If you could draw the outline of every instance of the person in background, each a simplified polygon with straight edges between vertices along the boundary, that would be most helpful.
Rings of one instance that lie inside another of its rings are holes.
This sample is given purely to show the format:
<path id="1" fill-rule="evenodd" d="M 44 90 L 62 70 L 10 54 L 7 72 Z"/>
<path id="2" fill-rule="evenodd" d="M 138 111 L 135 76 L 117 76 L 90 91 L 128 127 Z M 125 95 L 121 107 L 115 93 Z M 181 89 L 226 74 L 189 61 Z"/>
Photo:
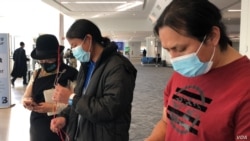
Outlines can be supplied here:
<path id="1" fill-rule="evenodd" d="M 76 68 L 77 68 L 77 61 L 73 54 L 71 49 L 69 48 L 68 48 L 64 55 L 64 58 L 66 58 L 66 64 L 68 64 L 68 65 L 73 67 Z"/>
<path id="2" fill-rule="evenodd" d="M 24 42 L 20 42 L 20 47 L 14 51 L 13 58 L 14 63 L 12 72 L 11 73 L 12 78 L 11 81 L 12 86 L 14 87 L 15 83 L 15 81 L 18 77 L 22 77 L 23 79 L 23 85 L 27 85 L 27 61 L 31 60 L 30 59 L 26 57 L 26 53 L 24 49 L 25 45 L 25 43 Z"/>
<path id="3" fill-rule="evenodd" d="M 146 49 L 143 49 L 143 57 L 146 57 L 147 52 Z"/>
<path id="4" fill-rule="evenodd" d="M 175 71 L 169 81 L 164 91 L 164 102 L 162 118 L 155 126 L 151 134 L 145 141 L 234 141 L 244 139 L 249 140 L 250 134 L 250 87 L 245 87 L 250 81 L 250 61 L 247 56 L 243 56 L 239 52 L 232 48 L 230 39 L 227 35 L 220 11 L 217 7 L 207 0 L 173 0 L 165 9 L 157 21 L 153 31 L 159 36 L 163 48 L 167 50 L 170 55 L 172 64 Z"/>
<path id="5" fill-rule="evenodd" d="M 59 103 L 55 103 L 52 99 L 52 93 L 53 95 L 55 85 L 59 84 L 70 89 L 73 89 L 73 85 L 76 81 L 77 76 L 78 72 L 76 69 L 69 66 L 63 63 L 62 57 L 63 58 L 62 54 L 63 50 L 63 46 L 59 46 L 58 39 L 53 35 L 49 34 L 45 34 L 38 37 L 36 41 L 36 47 L 31 53 L 31 57 L 37 60 L 41 67 L 33 72 L 33 74 L 30 80 L 22 99 L 23 106 L 29 110 L 31 110 L 30 121 L 30 141 L 61 141 L 60 133 L 59 135 L 53 133 L 50 129 L 50 122 L 53 117 L 65 108 L 68 104 Z M 60 52 L 60 54 L 57 53 Z"/>
<path id="6" fill-rule="evenodd" d="M 64 55 L 64 57 L 66 60 L 66 64 L 69 65 L 69 57 L 71 50 L 72 49 L 67 49 Z"/>
<path id="7" fill-rule="evenodd" d="M 71 91 L 59 85 L 56 86 L 56 90 L 54 94 L 54 100 L 58 102 L 63 102 L 67 103 L 71 106 L 61 112 L 61 115 L 51 121 L 51 130 L 57 132 L 64 127 L 67 126 L 67 130 L 70 140 L 75 141 L 129 141 L 129 131 L 131 120 L 131 114 L 133 95 L 137 71 L 128 59 L 126 58 L 117 51 L 117 46 L 115 42 L 111 42 L 108 38 L 102 36 L 98 27 L 90 21 L 85 19 L 76 20 L 69 29 L 66 35 L 67 39 L 71 46 L 73 54 L 81 63 L 81 65 L 74 93 Z"/>
<path id="8" fill-rule="evenodd" d="M 156 66 L 158 67 L 159 64 L 160 66 L 161 62 L 161 58 L 160 53 L 157 53 L 156 56 L 155 61 L 156 59 Z"/>

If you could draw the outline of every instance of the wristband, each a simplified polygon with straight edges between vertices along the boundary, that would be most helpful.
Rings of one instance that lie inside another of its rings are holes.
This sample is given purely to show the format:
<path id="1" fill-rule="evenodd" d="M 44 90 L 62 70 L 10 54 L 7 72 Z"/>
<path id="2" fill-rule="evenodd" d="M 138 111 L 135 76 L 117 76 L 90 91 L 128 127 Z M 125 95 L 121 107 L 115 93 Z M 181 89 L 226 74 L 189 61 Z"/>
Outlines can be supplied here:
<path id="1" fill-rule="evenodd" d="M 72 106 L 71 105 L 73 104 L 73 100 L 71 99 L 68 100 L 68 105 Z"/>
<path id="2" fill-rule="evenodd" d="M 75 95 L 74 93 L 72 94 L 71 94 L 68 100 L 68 105 L 70 105 L 70 107 L 73 103 L 73 99 Z"/>

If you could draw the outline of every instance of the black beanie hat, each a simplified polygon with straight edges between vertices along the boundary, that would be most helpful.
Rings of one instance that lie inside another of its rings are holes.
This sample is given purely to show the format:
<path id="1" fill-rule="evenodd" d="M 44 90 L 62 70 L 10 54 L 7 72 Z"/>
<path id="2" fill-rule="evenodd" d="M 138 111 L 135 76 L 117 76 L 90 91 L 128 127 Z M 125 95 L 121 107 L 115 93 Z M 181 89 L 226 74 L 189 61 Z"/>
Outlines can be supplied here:
<path id="1" fill-rule="evenodd" d="M 60 48 L 60 54 L 63 51 L 64 47 L 59 45 L 57 38 L 53 35 L 49 34 L 46 34 L 39 36 L 36 41 L 36 47 L 31 53 L 31 57 L 34 59 L 40 60 L 44 59 L 57 58 L 58 54 L 58 48 Z"/>

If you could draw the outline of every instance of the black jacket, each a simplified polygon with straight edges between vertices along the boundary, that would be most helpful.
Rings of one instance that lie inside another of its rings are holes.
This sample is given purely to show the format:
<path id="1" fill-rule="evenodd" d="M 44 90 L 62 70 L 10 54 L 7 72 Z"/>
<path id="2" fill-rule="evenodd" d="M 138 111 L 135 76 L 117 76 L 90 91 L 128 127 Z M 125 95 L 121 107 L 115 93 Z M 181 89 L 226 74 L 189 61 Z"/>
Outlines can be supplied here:
<path id="1" fill-rule="evenodd" d="M 73 141 L 77 129 L 78 113 L 82 117 L 79 123 L 78 141 L 129 141 L 129 131 L 131 120 L 131 112 L 133 96 L 137 71 L 128 59 L 121 55 L 117 51 L 117 47 L 114 43 L 109 47 L 105 48 L 101 56 L 97 62 L 93 73 L 87 89 L 85 95 L 82 96 L 82 91 L 85 78 L 88 67 L 88 63 L 82 63 L 79 73 L 77 83 L 75 90 L 76 95 L 73 100 L 73 105 L 69 107 L 62 112 L 62 116 L 66 117 L 67 123 L 67 133 L 70 137 L 70 141 Z"/>
<path id="2" fill-rule="evenodd" d="M 14 63 L 12 73 L 11 71 L 11 76 L 14 77 L 21 77 L 26 76 L 27 70 L 27 61 L 29 61 L 29 60 L 26 56 L 25 49 L 24 51 L 23 47 L 21 47 L 19 48 L 14 51 L 13 58 Z"/>

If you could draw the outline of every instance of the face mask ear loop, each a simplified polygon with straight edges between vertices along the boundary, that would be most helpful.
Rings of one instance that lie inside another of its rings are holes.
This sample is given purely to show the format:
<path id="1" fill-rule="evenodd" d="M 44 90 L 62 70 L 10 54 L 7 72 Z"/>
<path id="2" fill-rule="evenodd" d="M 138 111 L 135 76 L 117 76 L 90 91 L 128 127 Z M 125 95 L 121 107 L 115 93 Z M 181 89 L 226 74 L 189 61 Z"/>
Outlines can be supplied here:
<path id="1" fill-rule="evenodd" d="M 90 41 L 89 49 L 88 52 L 90 52 L 92 47 L 92 42 Z"/>
<path id="2" fill-rule="evenodd" d="M 213 53 L 210 59 L 211 62 L 215 54 L 215 46 L 213 52 Z"/>
<path id="3" fill-rule="evenodd" d="M 202 46 L 206 38 L 206 35 L 205 35 L 197 51 L 196 52 L 197 55 Z"/>
<path id="4" fill-rule="evenodd" d="M 82 45 L 85 41 L 87 36 L 86 34 L 81 44 L 81 48 L 82 46 Z M 84 49 L 83 48 L 83 50 L 84 50 Z M 90 49 L 89 48 L 89 50 L 90 50 Z"/>

